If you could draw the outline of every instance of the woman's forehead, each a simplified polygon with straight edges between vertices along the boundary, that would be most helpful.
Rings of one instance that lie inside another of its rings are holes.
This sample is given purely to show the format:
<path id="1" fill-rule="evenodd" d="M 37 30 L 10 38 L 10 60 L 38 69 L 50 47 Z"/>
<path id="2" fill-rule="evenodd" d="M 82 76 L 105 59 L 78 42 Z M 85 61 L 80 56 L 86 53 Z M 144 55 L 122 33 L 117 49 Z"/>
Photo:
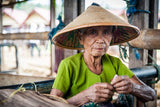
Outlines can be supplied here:
<path id="1" fill-rule="evenodd" d="M 94 27 L 89 27 L 77 30 L 80 31 L 82 34 L 87 32 L 91 30 L 105 30 L 113 32 L 112 31 L 113 26 L 92 26 Z"/>

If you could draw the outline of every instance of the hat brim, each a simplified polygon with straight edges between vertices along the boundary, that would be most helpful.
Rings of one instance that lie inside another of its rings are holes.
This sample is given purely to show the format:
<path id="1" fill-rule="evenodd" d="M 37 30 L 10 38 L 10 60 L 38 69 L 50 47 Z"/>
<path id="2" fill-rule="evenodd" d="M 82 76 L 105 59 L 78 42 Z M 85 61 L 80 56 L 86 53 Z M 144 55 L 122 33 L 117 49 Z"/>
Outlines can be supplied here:
<path id="1" fill-rule="evenodd" d="M 86 28 L 96 26 L 114 26 L 116 27 L 115 32 L 114 30 L 113 35 L 110 45 L 117 45 L 131 40 L 137 38 L 140 33 L 139 29 L 137 27 L 130 25 L 126 26 L 122 25 L 118 24 L 120 25 L 115 24 L 115 26 L 113 23 L 110 25 L 108 23 L 106 24 L 104 23 L 102 24 L 98 23 L 100 24 L 85 25 L 76 27 L 69 29 L 63 30 L 63 29 L 56 34 L 52 39 L 52 42 L 56 45 L 63 48 L 70 49 L 82 50 L 84 49 L 83 44 L 82 46 L 79 42 L 78 33 L 78 29 Z"/>

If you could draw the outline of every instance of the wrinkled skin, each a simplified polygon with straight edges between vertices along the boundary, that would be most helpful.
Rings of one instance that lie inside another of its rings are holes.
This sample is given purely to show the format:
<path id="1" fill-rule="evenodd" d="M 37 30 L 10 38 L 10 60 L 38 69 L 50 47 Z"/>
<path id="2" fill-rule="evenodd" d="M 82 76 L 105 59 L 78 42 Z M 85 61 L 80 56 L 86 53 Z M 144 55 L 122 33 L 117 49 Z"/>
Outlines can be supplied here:
<path id="1" fill-rule="evenodd" d="M 117 93 L 124 94 L 128 94 L 132 91 L 132 87 L 133 89 L 132 83 L 128 76 L 117 76 L 116 78 L 111 81 L 111 84 L 114 88 Z"/>
<path id="2" fill-rule="evenodd" d="M 111 85 L 107 83 L 97 83 L 93 85 L 87 89 L 88 96 L 87 96 L 89 100 L 96 103 L 100 102 L 104 102 L 111 98 L 113 95 L 113 90 L 112 92 L 113 88 L 112 85 Z"/>
<path id="3" fill-rule="evenodd" d="M 155 92 L 153 89 L 146 85 L 142 82 L 135 76 L 133 76 L 130 80 L 128 76 L 117 76 L 116 78 L 111 81 L 111 84 L 105 83 L 97 83 L 91 86 L 85 90 L 72 97 L 66 100 L 70 103 L 79 106 L 87 102 L 91 101 L 96 103 L 101 102 L 107 101 L 109 99 L 113 96 L 115 90 L 118 93 L 128 94 L 132 94 L 136 96 L 141 98 L 144 101 L 154 100 Z M 94 73 L 99 75 L 102 71 L 102 67 L 101 60 L 102 56 L 106 53 L 109 47 L 112 37 L 112 28 L 110 27 L 90 27 L 92 28 L 87 28 L 80 36 L 79 38 L 80 42 L 84 47 L 84 49 L 83 56 L 86 64 L 90 70 L 91 71 Z M 59 90 L 55 89 L 52 89 L 51 94 L 57 95 L 61 97 L 63 97 L 63 93 Z"/>
<path id="4" fill-rule="evenodd" d="M 93 57 L 101 57 L 106 53 L 108 49 L 112 38 L 111 27 L 90 27 L 92 28 L 88 28 L 83 34 L 83 35 L 80 36 L 80 42 L 84 47 L 85 51 L 84 49 L 85 52 L 84 57 L 87 53 L 87 55 L 91 55 Z"/>

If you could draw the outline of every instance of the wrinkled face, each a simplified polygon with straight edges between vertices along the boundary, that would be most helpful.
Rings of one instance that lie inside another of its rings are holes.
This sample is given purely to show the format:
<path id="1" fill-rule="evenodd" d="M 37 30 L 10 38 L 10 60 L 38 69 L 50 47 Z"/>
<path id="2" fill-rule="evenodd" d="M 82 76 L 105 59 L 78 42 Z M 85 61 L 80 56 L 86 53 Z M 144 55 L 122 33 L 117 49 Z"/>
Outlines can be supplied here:
<path id="1" fill-rule="evenodd" d="M 94 56 L 103 56 L 106 52 L 108 49 L 109 48 L 112 37 L 112 27 L 108 27 L 102 26 L 104 27 L 100 26 L 102 27 L 91 27 L 86 29 L 80 37 L 80 42 L 84 47 L 85 52 L 86 52 L 91 55 Z"/>

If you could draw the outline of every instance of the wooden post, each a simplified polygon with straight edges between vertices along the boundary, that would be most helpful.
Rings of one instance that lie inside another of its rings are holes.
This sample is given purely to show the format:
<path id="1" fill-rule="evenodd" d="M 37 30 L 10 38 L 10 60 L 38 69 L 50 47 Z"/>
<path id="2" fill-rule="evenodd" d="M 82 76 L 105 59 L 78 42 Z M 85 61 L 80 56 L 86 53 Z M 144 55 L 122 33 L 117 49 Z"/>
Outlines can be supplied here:
<path id="1" fill-rule="evenodd" d="M 148 51 L 144 49 L 140 49 L 139 52 L 140 56 L 140 60 L 137 60 L 135 57 L 135 56 L 132 51 L 132 48 L 129 48 L 129 68 L 134 68 L 144 66 L 146 63 L 147 65 L 147 55 L 146 55 Z M 144 13 L 140 12 L 141 13 L 135 13 L 132 20 L 131 24 L 132 24 L 140 28 L 141 29 L 148 28 L 149 26 L 149 15 L 148 13 Z M 137 5 L 136 8 L 138 9 L 145 10 L 149 10 L 149 0 L 139 0 Z"/>
<path id="2" fill-rule="evenodd" d="M 85 7 L 85 0 L 78 0 L 78 15 L 80 15 L 83 11 L 84 13 Z"/>
<path id="3" fill-rule="evenodd" d="M 80 15 L 83 11 L 84 13 L 85 7 L 85 0 L 78 0 L 78 15 Z M 81 51 L 82 50 L 77 50 L 77 53 L 80 53 Z"/>
<path id="4" fill-rule="evenodd" d="M 155 7 L 156 2 L 158 6 L 157 0 L 137 0 L 138 4 L 137 4 L 136 8 L 140 10 L 146 10 L 151 12 L 151 14 L 146 13 L 142 12 L 136 13 L 134 14 L 133 19 L 131 24 L 132 24 L 139 27 L 141 29 L 143 29 L 151 27 L 156 26 L 154 22 L 156 22 L 155 17 L 154 15 L 158 14 L 156 12 L 155 14 L 157 7 Z M 137 60 L 135 57 L 135 56 L 132 51 L 132 48 L 129 48 L 129 67 L 132 68 L 141 67 L 145 65 L 150 62 L 149 57 L 148 59 L 148 54 L 152 54 L 153 56 L 153 50 L 140 49 L 138 50 L 140 55 L 140 60 Z M 144 107 L 144 103 L 142 102 L 138 99 L 137 98 L 137 103 L 133 106 L 136 107 Z M 145 105 L 150 105 L 146 107 L 156 107 L 156 105 L 155 101 L 151 102 L 150 102 Z M 153 24 L 152 22 L 151 24 L 151 20 L 154 20 Z"/>
<path id="5" fill-rule="evenodd" d="M 2 0 L 0 2 L 0 33 L 2 33 L 2 10 L 1 3 L 2 5 Z"/>
<path id="6" fill-rule="evenodd" d="M 0 35 L 2 32 L 2 10 L 1 3 L 2 5 L 2 0 L 0 2 Z M 2 66 L 1 68 L 2 65 L 2 60 L 1 47 L 0 48 L 0 73 L 2 69 Z"/>
<path id="7" fill-rule="evenodd" d="M 64 0 L 64 22 L 66 26 L 68 23 L 69 23 L 75 18 L 84 10 L 84 6 L 85 0 Z M 56 46 L 55 55 L 55 62 L 54 71 L 56 72 L 58 68 L 59 64 L 62 59 L 77 53 L 77 52 L 76 50 L 64 49 Z"/>
<path id="8" fill-rule="evenodd" d="M 64 21 L 65 25 L 66 25 L 72 21 L 73 19 L 77 17 L 78 13 L 77 9 L 78 11 L 78 7 L 77 2 L 78 4 L 77 0 L 64 0 Z M 64 54 L 64 58 L 65 58 L 74 54 L 76 54 L 76 51 L 75 50 L 65 49 L 64 52 L 65 50 Z"/>
<path id="9" fill-rule="evenodd" d="M 84 11 L 85 7 L 85 0 L 64 0 L 64 19 L 65 25 L 66 25 L 72 21 L 74 19 L 81 13 Z M 78 51 L 74 50 L 65 49 L 64 56 L 65 58 L 72 55 L 78 53 L 76 52 Z"/>
<path id="10" fill-rule="evenodd" d="M 148 50 L 142 49 L 137 50 L 139 51 L 140 58 L 138 61 L 136 58 L 133 52 L 132 53 L 132 48 L 129 48 L 129 68 L 133 68 L 145 66 L 143 65 L 147 64 L 147 62 Z M 132 24 L 140 28 L 141 29 L 148 28 L 149 26 L 149 15 L 148 13 L 144 13 L 140 12 L 141 13 L 135 13 L 131 22 L 131 24 Z M 139 0 L 136 7 L 138 9 L 145 10 L 149 10 L 149 0 Z M 139 100 L 140 99 L 134 98 L 136 102 L 134 103 L 134 107 L 144 107 L 144 103 L 143 103 Z"/>
<path id="11" fill-rule="evenodd" d="M 158 9 L 159 1 L 160 0 L 150 0 L 150 1 L 149 5 L 150 3 L 149 8 L 151 9 L 149 9 L 151 13 L 150 12 L 149 19 L 149 28 L 156 29 L 157 29 L 158 23 L 158 11 L 159 7 Z M 148 54 L 150 54 L 156 61 L 156 50 L 149 50 Z M 148 63 L 152 63 L 153 62 L 148 56 Z"/>
<path id="12" fill-rule="evenodd" d="M 55 28 L 55 4 L 54 6 L 55 0 L 50 0 L 50 24 L 51 30 L 54 26 Z M 50 60 L 51 64 L 50 62 L 51 66 L 50 70 L 51 68 L 51 71 L 50 75 L 53 75 L 55 62 L 55 48 L 52 44 L 51 47 L 51 51 Z"/>
<path id="13" fill-rule="evenodd" d="M 158 23 L 158 13 L 159 7 L 158 9 L 159 1 L 160 0 L 150 0 L 149 3 L 149 9 L 151 13 L 150 12 L 149 19 L 149 28 L 156 29 L 157 29 Z M 147 107 L 157 107 L 157 98 L 156 100 L 148 102 L 146 104 Z M 148 50 L 148 54 L 153 57 L 153 59 L 157 60 L 156 55 L 156 50 Z M 149 57 L 148 58 L 148 63 L 153 63 L 152 59 Z M 155 88 L 155 85 L 153 84 L 149 86 L 153 87 L 151 88 Z M 154 80 L 153 78 L 152 81 Z"/>

